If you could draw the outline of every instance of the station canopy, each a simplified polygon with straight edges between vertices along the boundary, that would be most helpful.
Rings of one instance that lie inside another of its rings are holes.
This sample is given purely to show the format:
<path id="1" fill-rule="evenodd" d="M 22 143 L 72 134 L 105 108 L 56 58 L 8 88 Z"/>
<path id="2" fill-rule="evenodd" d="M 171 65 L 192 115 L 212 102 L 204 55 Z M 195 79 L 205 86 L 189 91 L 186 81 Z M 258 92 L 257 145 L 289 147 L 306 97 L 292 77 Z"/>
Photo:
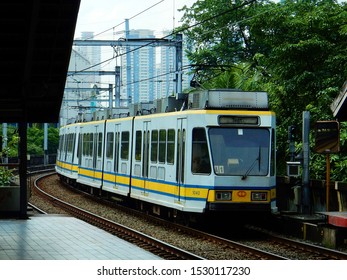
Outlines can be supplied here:
<path id="1" fill-rule="evenodd" d="M 1 0 L 0 5 L 0 28 L 1 32 L 0 57 L 0 62 L 2 73 L 0 77 L 0 122 L 33 122 L 42 123 L 57 122 L 63 95 L 74 34 L 79 8 L 80 0 Z"/>
<path id="2" fill-rule="evenodd" d="M 333 113 L 333 116 L 339 120 L 340 121 L 347 121 L 347 80 L 342 87 L 342 88 L 339 94 L 333 101 L 330 107 Z"/>

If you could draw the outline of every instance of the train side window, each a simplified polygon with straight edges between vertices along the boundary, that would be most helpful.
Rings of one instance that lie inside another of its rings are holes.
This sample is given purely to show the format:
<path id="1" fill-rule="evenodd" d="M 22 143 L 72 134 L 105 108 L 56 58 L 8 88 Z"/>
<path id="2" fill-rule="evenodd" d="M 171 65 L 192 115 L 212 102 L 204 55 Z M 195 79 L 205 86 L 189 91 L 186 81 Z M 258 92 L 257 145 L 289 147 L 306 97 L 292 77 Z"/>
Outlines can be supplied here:
<path id="1" fill-rule="evenodd" d="M 167 163 L 174 164 L 175 150 L 175 130 L 171 129 L 168 130 L 167 143 Z"/>
<path id="2" fill-rule="evenodd" d="M 71 153 L 73 153 L 74 142 L 75 134 L 73 133 L 71 133 L 70 136 L 69 151 Z"/>
<path id="3" fill-rule="evenodd" d="M 121 159 L 126 160 L 128 160 L 129 154 L 129 132 L 127 131 L 123 131 L 121 137 Z"/>
<path id="4" fill-rule="evenodd" d="M 71 133 L 70 132 L 67 136 L 67 152 L 70 153 L 72 152 L 73 148 L 73 134 Z"/>
<path id="5" fill-rule="evenodd" d="M 81 155 L 82 139 L 82 134 L 79 134 L 78 137 L 77 153 L 77 159 L 80 159 Z"/>
<path id="6" fill-rule="evenodd" d="M 85 133 L 83 135 L 83 149 L 82 153 L 83 151 L 83 156 L 86 156 L 87 155 L 87 151 L 88 147 L 87 146 L 87 141 L 88 135 L 89 134 Z"/>
<path id="7" fill-rule="evenodd" d="M 64 161 L 68 160 L 67 159 L 67 157 L 69 142 L 70 134 L 66 134 L 65 140 L 64 151 Z"/>
<path id="8" fill-rule="evenodd" d="M 94 139 L 94 135 L 93 133 L 89 133 L 89 142 L 88 155 L 92 157 L 93 155 L 93 149 Z"/>
<path id="9" fill-rule="evenodd" d="M 72 163 L 74 160 L 75 155 L 75 151 L 76 137 L 77 139 L 76 133 L 73 133 L 72 146 Z"/>
<path id="10" fill-rule="evenodd" d="M 85 136 L 86 141 L 85 146 L 86 147 L 85 150 L 85 155 L 88 156 L 89 156 L 90 146 L 90 133 L 86 133 Z"/>
<path id="11" fill-rule="evenodd" d="M 108 159 L 112 159 L 113 155 L 114 141 L 114 134 L 113 132 L 109 132 L 107 133 L 106 142 L 106 156 Z"/>
<path id="12" fill-rule="evenodd" d="M 142 137 L 142 131 L 136 131 L 135 146 L 135 159 L 136 161 L 140 161 L 141 159 L 141 153 Z"/>
<path id="13" fill-rule="evenodd" d="M 193 129 L 192 140 L 192 160 L 191 169 L 193 173 L 199 173 L 210 174 L 211 172 L 210 157 L 209 157 L 207 141 L 205 130 L 204 128 L 195 128 Z"/>
<path id="14" fill-rule="evenodd" d="M 93 142 L 92 133 L 87 133 L 87 151 L 86 155 L 89 156 L 93 155 L 92 154 L 93 146 Z"/>
<path id="15" fill-rule="evenodd" d="M 153 130 L 151 134 L 151 160 L 154 164 L 155 163 L 157 162 L 158 152 L 158 130 Z"/>
<path id="16" fill-rule="evenodd" d="M 62 146 L 61 150 L 64 154 L 65 152 L 66 140 L 65 140 L 67 136 L 66 134 L 63 135 Z"/>
<path id="17" fill-rule="evenodd" d="M 161 163 L 165 163 L 166 155 L 166 130 L 160 130 L 159 133 L 159 162 Z"/>
<path id="18" fill-rule="evenodd" d="M 120 133 L 118 132 L 116 132 L 115 141 L 115 150 L 114 148 L 115 152 L 114 159 L 115 159 L 114 164 L 114 168 L 116 173 L 118 171 L 119 161 L 119 147 Z"/>
<path id="19" fill-rule="evenodd" d="M 63 142 L 62 144 L 63 140 L 63 136 L 62 133 L 59 137 L 59 146 L 58 150 L 61 151 L 62 150 L 62 146 Z"/>
<path id="20" fill-rule="evenodd" d="M 102 133 L 98 133 L 98 156 L 99 158 L 102 157 L 102 142 L 103 136 L 102 138 Z"/>
<path id="21" fill-rule="evenodd" d="M 83 155 L 86 156 L 92 156 L 93 150 L 93 134 L 91 133 L 85 133 L 83 136 Z"/>

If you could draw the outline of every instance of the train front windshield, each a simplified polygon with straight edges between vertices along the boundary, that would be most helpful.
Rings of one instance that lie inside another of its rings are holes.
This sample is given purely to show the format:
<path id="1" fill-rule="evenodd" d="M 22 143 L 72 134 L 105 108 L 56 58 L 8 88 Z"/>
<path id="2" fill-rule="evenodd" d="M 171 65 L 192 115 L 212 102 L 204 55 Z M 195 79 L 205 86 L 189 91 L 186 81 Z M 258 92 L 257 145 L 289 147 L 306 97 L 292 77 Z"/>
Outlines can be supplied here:
<path id="1" fill-rule="evenodd" d="M 269 172 L 270 146 L 270 133 L 268 129 L 264 128 L 218 128 L 209 128 L 209 136 L 213 166 L 214 170 L 217 175 L 226 175 L 241 176 L 245 178 L 248 176 L 266 176 Z"/>

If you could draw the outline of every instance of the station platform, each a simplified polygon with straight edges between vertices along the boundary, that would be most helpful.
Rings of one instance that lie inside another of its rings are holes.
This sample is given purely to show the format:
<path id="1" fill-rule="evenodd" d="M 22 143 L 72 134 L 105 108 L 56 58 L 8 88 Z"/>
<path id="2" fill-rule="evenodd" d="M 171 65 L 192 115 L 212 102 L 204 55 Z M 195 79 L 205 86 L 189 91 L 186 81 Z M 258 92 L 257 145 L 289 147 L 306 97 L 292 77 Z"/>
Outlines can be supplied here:
<path id="1" fill-rule="evenodd" d="M 35 215 L 26 220 L 4 219 L 0 221 L 0 260 L 160 260 L 161 258 L 111 234 L 76 218 L 59 215 Z"/>
<path id="2" fill-rule="evenodd" d="M 280 232 L 294 236 L 301 239 L 311 241 L 329 248 L 335 249 L 340 248 L 347 248 L 347 212 L 325 212 L 318 212 L 308 215 L 297 213 L 281 213 L 281 215 L 277 215 L 273 220 L 274 224 L 274 228 Z"/>
<path id="3" fill-rule="evenodd" d="M 347 228 L 347 212 L 339 212 L 335 211 L 337 212 L 321 212 L 321 214 L 325 215 L 327 219 L 327 223 L 334 226 L 338 227 Z"/>

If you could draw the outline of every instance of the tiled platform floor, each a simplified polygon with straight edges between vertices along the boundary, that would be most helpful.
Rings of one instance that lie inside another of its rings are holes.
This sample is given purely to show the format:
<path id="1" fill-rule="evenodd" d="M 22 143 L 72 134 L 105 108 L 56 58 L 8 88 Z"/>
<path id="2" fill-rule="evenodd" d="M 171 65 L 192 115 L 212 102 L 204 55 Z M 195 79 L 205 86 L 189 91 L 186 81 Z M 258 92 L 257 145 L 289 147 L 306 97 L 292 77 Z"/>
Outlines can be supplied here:
<path id="1" fill-rule="evenodd" d="M 64 260 L 68 259 L 75 260 L 152 260 L 160 258 L 113 235 L 75 218 L 63 216 L 51 215 L 43 215 L 41 216 L 34 216 L 27 220 L 0 220 L 0 259 L 5 260 Z"/>

